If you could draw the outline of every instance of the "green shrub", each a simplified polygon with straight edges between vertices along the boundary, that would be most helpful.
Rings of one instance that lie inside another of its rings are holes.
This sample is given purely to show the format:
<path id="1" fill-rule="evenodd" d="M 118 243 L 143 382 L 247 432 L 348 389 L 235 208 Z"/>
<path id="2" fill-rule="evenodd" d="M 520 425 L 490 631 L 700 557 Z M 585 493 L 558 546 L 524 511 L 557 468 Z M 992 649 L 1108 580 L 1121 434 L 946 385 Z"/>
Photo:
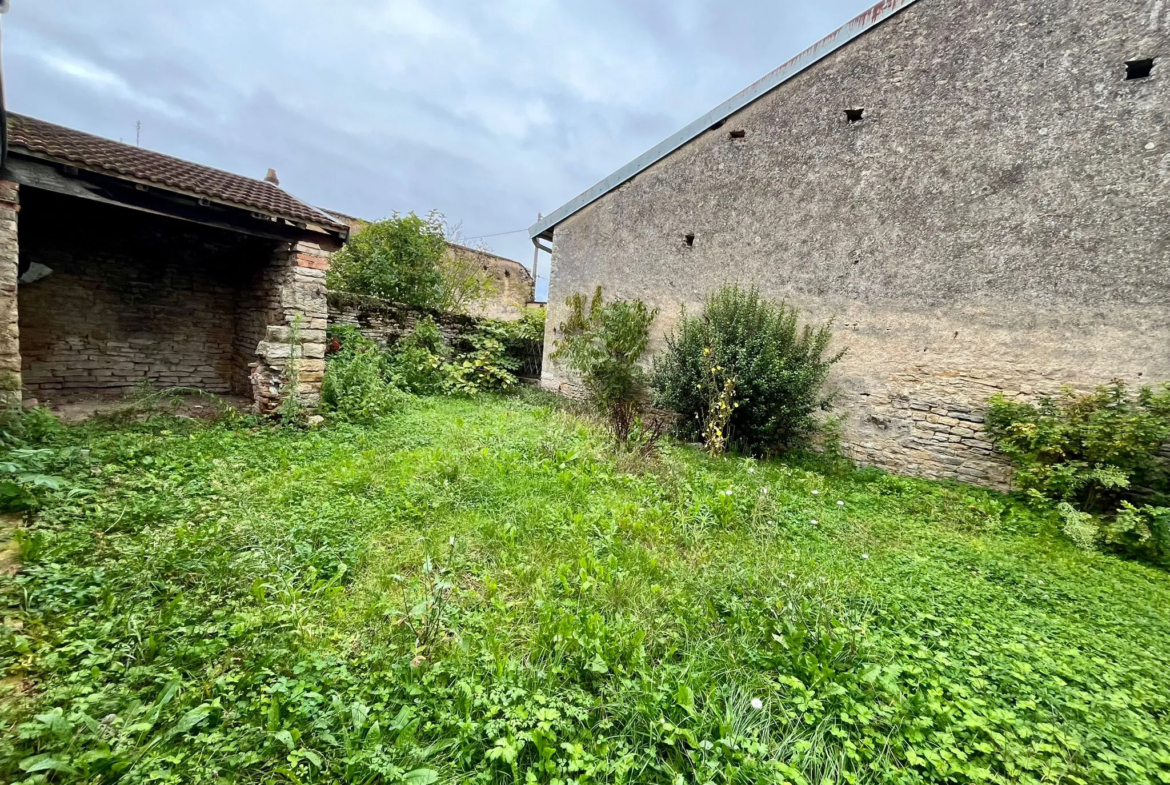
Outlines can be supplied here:
<path id="1" fill-rule="evenodd" d="M 517 385 L 515 371 L 519 369 L 520 361 L 510 355 L 504 342 L 507 336 L 507 329 L 500 322 L 486 321 L 478 324 L 475 330 L 462 338 L 467 347 L 465 351 L 443 365 L 444 380 L 444 392 L 453 395 L 474 395 L 481 392 L 505 391 Z"/>
<path id="2" fill-rule="evenodd" d="M 397 343 L 389 357 L 392 376 L 398 386 L 415 394 L 469 396 L 484 392 L 508 390 L 518 382 L 514 373 L 520 362 L 510 355 L 505 344 L 507 329 L 502 322 L 485 321 L 478 324 L 475 329 L 460 338 L 457 353 L 448 345 L 434 321 L 428 317 L 419 321 L 414 330 Z"/>
<path id="3" fill-rule="evenodd" d="M 745 290 L 729 284 L 708 297 L 701 315 L 693 317 L 684 314 L 675 332 L 667 338 L 667 349 L 656 359 L 653 376 L 657 405 L 678 412 L 680 435 L 691 440 L 703 439 L 712 422 L 713 406 L 727 405 L 725 392 L 730 384 L 736 404 L 720 434 L 729 445 L 754 454 L 765 454 L 804 444 L 818 428 L 817 412 L 828 408 L 833 397 L 825 392 L 825 382 L 831 366 L 840 360 L 844 353 L 828 354 L 833 335 L 829 324 L 799 326 L 797 310 L 762 298 L 756 288 Z"/>
<path id="4" fill-rule="evenodd" d="M 649 403 L 649 392 L 647 376 L 639 363 L 648 348 L 650 327 L 659 311 L 650 309 L 640 300 L 616 300 L 608 304 L 603 304 L 602 291 L 598 286 L 591 303 L 583 294 L 575 294 L 567 300 L 570 315 L 560 326 L 561 337 L 551 358 L 564 360 L 569 368 L 579 374 L 590 400 L 607 419 L 614 437 L 621 443 L 626 443 L 632 430 Z"/>
<path id="5" fill-rule="evenodd" d="M 59 449 L 52 445 L 52 438 L 60 432 L 61 426 L 51 413 L 42 409 L 0 411 L 0 512 L 15 512 L 35 510 L 43 504 L 51 493 L 65 489 L 68 483 L 56 473 L 78 452 L 71 448 Z"/>
<path id="6" fill-rule="evenodd" d="M 1010 401 L 1000 394 L 992 398 L 985 428 L 998 449 L 1013 462 L 1017 486 L 1034 498 L 1053 502 L 1063 518 L 1065 533 L 1084 548 L 1100 542 L 1122 551 L 1156 561 L 1165 561 L 1170 553 L 1170 472 L 1159 452 L 1170 438 L 1170 384 L 1164 384 L 1160 392 L 1144 386 L 1135 395 L 1120 381 L 1081 395 L 1066 387 L 1057 397 L 1044 397 L 1035 403 Z"/>
<path id="7" fill-rule="evenodd" d="M 447 251 L 442 215 L 433 212 L 425 218 L 410 213 L 367 225 L 332 259 L 326 283 L 331 289 L 368 295 L 419 307 L 440 307 L 444 302 L 445 290 L 440 265 Z"/>
<path id="8" fill-rule="evenodd" d="M 387 359 L 374 343 L 362 337 L 351 327 L 349 332 L 335 331 L 333 335 L 338 338 L 342 348 L 333 354 L 327 362 L 321 393 L 323 406 L 343 419 L 355 422 L 370 422 L 400 409 L 406 395 L 393 384 Z"/>
<path id="9" fill-rule="evenodd" d="M 418 395 L 435 395 L 443 392 L 445 376 L 443 368 L 451 352 L 434 320 L 428 316 L 417 322 L 411 333 L 399 340 L 392 350 L 390 360 L 395 383 L 403 389 Z"/>

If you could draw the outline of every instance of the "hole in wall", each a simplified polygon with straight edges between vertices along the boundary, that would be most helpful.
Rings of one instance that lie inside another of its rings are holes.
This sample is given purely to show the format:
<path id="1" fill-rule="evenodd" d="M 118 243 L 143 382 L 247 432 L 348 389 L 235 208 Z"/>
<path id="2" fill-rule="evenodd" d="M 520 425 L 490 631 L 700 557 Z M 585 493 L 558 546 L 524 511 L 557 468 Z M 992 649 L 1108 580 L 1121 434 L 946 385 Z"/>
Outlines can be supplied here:
<path id="1" fill-rule="evenodd" d="M 725 124 L 726 120 L 719 120 L 710 126 L 709 130 L 714 131 L 721 129 Z"/>
<path id="2" fill-rule="evenodd" d="M 693 247 L 695 239 L 695 233 L 688 233 L 684 236 L 684 240 L 688 248 L 689 247 Z"/>
<path id="3" fill-rule="evenodd" d="M 510 277 L 510 271 L 506 270 L 504 272 L 504 276 L 506 277 Z"/>
<path id="4" fill-rule="evenodd" d="M 1126 80 L 1135 80 L 1147 78 L 1151 76 L 1154 63 L 1154 58 L 1130 60 L 1126 64 Z"/>
<path id="5" fill-rule="evenodd" d="M 740 129 L 729 131 L 729 138 L 736 140 L 743 140 L 746 136 L 746 130 Z"/>
<path id="6" fill-rule="evenodd" d="M 859 122 L 864 119 L 864 108 L 854 108 L 850 109 L 845 109 L 845 114 L 848 122 L 853 123 Z"/>

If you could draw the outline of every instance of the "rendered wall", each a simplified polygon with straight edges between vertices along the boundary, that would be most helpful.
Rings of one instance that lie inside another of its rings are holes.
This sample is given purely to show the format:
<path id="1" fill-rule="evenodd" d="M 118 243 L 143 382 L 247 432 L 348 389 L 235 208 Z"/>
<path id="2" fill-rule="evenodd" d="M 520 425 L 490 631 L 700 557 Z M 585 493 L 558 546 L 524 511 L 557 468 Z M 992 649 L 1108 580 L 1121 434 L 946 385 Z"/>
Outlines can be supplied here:
<path id="1" fill-rule="evenodd" d="M 839 343 L 850 351 L 834 375 L 848 448 L 858 460 L 903 472 L 1002 486 L 1008 473 L 981 434 L 982 411 L 994 391 L 1033 396 L 1069 383 L 1085 387 L 1120 377 L 1135 384 L 1170 379 L 1170 6 L 1160 0 L 1004 0 L 921 0 L 557 226 L 551 278 L 548 352 L 569 294 L 602 285 L 608 297 L 638 297 L 662 309 L 657 336 L 671 328 L 683 303 L 694 313 L 706 294 L 728 280 L 759 285 L 766 295 L 795 304 L 808 319 L 834 319 Z M 1126 82 L 1126 60 L 1159 57 L 1151 78 Z M 545 356 L 545 387 L 570 390 L 568 376 Z M 864 119 L 851 124 L 844 110 L 864 108 Z"/>

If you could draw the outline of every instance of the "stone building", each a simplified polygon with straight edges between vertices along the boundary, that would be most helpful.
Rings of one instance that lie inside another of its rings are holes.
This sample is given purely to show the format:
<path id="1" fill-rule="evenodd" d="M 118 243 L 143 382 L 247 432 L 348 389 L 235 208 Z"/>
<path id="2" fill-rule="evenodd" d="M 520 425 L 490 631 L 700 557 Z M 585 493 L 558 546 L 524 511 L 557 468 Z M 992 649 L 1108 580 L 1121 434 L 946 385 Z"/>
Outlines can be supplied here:
<path id="1" fill-rule="evenodd" d="M 316 402 L 323 373 L 327 311 L 324 280 L 331 253 L 343 243 L 348 227 L 290 196 L 270 180 L 253 180 L 22 116 L 9 114 L 9 156 L 0 187 L 0 382 L 9 403 L 23 395 L 48 403 L 141 385 L 185 386 L 249 397 L 260 412 L 272 411 L 293 388 L 308 405 Z"/>
<path id="2" fill-rule="evenodd" d="M 856 459 L 901 472 L 1002 486 L 1008 473 L 981 432 L 982 412 L 995 391 L 1032 396 L 1068 384 L 1085 388 L 1117 378 L 1136 384 L 1170 379 L 1170 4 L 1162 0 L 886 0 L 533 226 L 533 241 L 553 241 L 549 329 L 563 321 L 566 296 L 602 285 L 608 297 L 640 298 L 662 309 L 656 333 L 669 331 L 683 303 L 694 313 L 708 293 L 729 280 L 758 285 L 765 295 L 794 304 L 809 320 L 833 319 L 839 342 L 850 351 L 835 373 L 846 445 Z M 546 355 L 544 385 L 561 389 L 570 380 Z"/>
<path id="3" fill-rule="evenodd" d="M 535 281 L 528 269 L 521 263 L 486 251 L 457 243 L 448 242 L 448 253 L 480 266 L 491 276 L 494 290 L 490 296 L 481 302 L 471 303 L 467 310 L 469 316 L 509 321 L 520 319 L 526 308 L 535 307 Z M 329 215 L 349 225 L 351 237 L 359 233 L 369 221 L 330 210 Z"/>
<path id="4" fill-rule="evenodd" d="M 494 291 L 485 301 L 471 304 L 467 310 L 471 316 L 509 321 L 519 319 L 527 308 L 535 306 L 535 281 L 528 269 L 519 262 L 479 249 L 449 242 L 449 252 L 479 266 L 491 276 Z"/>

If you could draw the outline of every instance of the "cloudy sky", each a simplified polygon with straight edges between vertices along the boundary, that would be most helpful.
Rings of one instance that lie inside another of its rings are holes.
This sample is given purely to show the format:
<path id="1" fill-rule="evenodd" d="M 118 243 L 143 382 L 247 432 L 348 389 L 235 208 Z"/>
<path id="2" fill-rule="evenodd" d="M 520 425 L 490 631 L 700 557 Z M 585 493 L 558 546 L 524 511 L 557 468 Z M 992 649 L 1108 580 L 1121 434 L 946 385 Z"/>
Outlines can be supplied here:
<path id="1" fill-rule="evenodd" d="M 258 178 L 274 166 L 286 189 L 307 202 L 366 218 L 438 208 L 470 238 L 488 235 L 483 241 L 495 252 L 532 264 L 532 247 L 522 229 L 754 81 L 872 4 L 874 0 L 398 0 L 13 0 L 3 23 L 4 71 L 9 109 L 130 143 L 140 120 L 143 147 Z"/>

